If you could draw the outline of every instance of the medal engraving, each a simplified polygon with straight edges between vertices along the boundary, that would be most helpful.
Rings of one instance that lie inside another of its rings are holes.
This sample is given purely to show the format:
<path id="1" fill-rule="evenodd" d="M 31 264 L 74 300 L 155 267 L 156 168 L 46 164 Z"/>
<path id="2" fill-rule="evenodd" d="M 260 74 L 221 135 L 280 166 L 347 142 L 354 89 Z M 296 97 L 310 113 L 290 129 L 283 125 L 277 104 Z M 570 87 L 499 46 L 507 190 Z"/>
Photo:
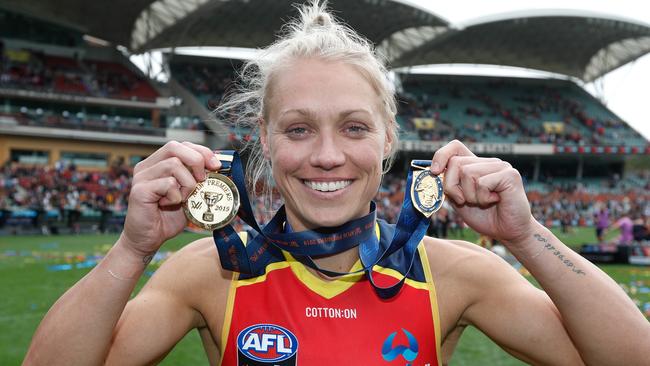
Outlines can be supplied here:
<path id="1" fill-rule="evenodd" d="M 427 169 L 423 169 L 425 170 L 413 171 L 412 175 L 411 198 L 414 207 L 421 213 L 428 218 L 442 207 L 444 199 L 442 177 L 434 175 Z"/>
<path id="2" fill-rule="evenodd" d="M 239 192 L 231 180 L 222 174 L 212 172 L 207 174 L 206 180 L 197 184 L 193 192 L 192 192 L 183 206 L 185 214 L 189 221 L 206 230 L 213 230 L 218 229 L 227 225 L 233 220 L 239 209 Z"/>

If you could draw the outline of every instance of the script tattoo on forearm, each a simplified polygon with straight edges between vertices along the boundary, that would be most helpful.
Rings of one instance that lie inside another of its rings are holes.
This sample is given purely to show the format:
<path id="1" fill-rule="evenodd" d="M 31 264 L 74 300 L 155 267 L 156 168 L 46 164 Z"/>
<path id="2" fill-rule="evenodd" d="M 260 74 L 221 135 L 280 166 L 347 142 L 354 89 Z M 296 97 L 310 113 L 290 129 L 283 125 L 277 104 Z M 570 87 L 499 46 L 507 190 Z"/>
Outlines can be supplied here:
<path id="1" fill-rule="evenodd" d="M 539 242 L 543 243 L 543 248 L 549 251 L 555 255 L 558 259 L 562 261 L 563 264 L 569 268 L 575 273 L 579 275 L 587 275 L 583 270 L 577 268 L 573 262 L 565 257 L 565 255 L 560 252 L 555 246 L 548 242 L 548 240 L 539 234 L 534 234 L 534 238 L 536 238 Z"/>

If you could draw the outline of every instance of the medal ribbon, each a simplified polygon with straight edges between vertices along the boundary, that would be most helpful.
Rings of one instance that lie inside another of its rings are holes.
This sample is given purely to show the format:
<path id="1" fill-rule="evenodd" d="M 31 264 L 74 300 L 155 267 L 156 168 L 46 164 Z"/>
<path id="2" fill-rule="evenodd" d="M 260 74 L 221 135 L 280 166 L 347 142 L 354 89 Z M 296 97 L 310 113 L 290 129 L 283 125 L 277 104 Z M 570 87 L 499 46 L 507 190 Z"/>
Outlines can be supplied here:
<path id="1" fill-rule="evenodd" d="M 285 209 L 283 205 L 267 225 L 261 228 L 254 217 L 244 182 L 242 164 L 237 151 L 220 151 L 221 154 L 233 155 L 232 164 L 228 167 L 234 183 L 240 193 L 240 202 L 239 217 L 251 227 L 254 233 L 249 232 L 249 239 L 245 245 L 230 224 L 212 232 L 223 269 L 229 270 L 252 276 L 264 275 L 266 265 L 272 257 L 283 259 L 280 249 L 290 253 L 303 264 L 332 277 L 365 271 L 378 296 L 385 299 L 395 296 L 401 288 L 414 262 L 418 244 L 424 236 L 430 220 L 415 210 L 408 193 L 405 196 L 404 203 L 390 244 L 380 252 L 380 246 L 375 232 L 376 212 L 376 203 L 371 202 L 369 214 L 337 227 L 293 232 L 286 219 Z M 387 258 L 398 250 L 402 250 L 408 267 L 400 281 L 388 287 L 378 287 L 372 276 L 372 268 L 382 260 Z M 339 253 L 357 246 L 363 268 L 354 272 L 336 272 L 323 269 L 317 266 L 311 257 Z M 407 191 L 410 193 L 412 170 L 410 168 L 407 180 Z M 421 167 L 426 168 L 430 162 L 419 161 L 427 165 Z"/>

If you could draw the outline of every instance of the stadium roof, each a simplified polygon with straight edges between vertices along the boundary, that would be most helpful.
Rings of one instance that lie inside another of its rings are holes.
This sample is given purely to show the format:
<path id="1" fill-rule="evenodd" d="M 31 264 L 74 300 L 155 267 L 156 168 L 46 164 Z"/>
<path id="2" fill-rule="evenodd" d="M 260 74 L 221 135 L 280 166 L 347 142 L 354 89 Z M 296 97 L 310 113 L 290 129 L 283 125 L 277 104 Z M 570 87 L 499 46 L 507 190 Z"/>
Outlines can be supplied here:
<path id="1" fill-rule="evenodd" d="M 151 5 L 135 22 L 130 45 L 134 51 L 159 48 L 187 46 L 216 46 L 227 47 L 260 48 L 272 43 L 284 22 L 297 15 L 296 0 L 236 0 L 224 1 L 196 0 L 192 1 L 176 0 L 159 0 Z M 400 1 L 380 0 L 329 0 L 329 5 L 335 15 L 376 44 L 388 39 L 395 33 L 407 28 L 424 28 L 423 33 L 434 27 L 445 27 L 449 24 L 444 20 L 427 11 Z"/>
<path id="2" fill-rule="evenodd" d="M 98 0 L 91 1 L 77 0 L 0 0 L 0 7 L 15 11 L 47 21 L 76 28 L 90 35 L 104 39 L 116 45 L 129 46 L 134 21 L 154 0 Z"/>
<path id="3" fill-rule="evenodd" d="M 300 0 L 102 0 L 89 1 L 77 0 L 0 0 L 0 6 L 48 20 L 81 28 L 90 35 L 124 46 L 137 53 L 153 49 L 189 46 L 208 46 L 258 48 L 270 44 L 284 22 L 298 14 L 294 5 Z M 423 9 L 404 0 L 330 0 L 328 3 L 334 14 L 377 45 L 390 38 L 394 33 L 409 28 L 411 33 L 416 31 L 421 38 L 433 33 L 433 28 L 449 26 L 447 21 Z M 408 41 L 410 45 L 419 43 Z M 413 46 L 402 45 L 408 49 Z"/>
<path id="4" fill-rule="evenodd" d="M 337 16 L 375 43 L 391 62 L 391 67 L 454 63 L 504 65 L 540 70 L 571 76 L 589 82 L 624 64 L 650 52 L 650 26 L 632 20 L 584 11 L 550 10 L 508 13 L 461 24 L 451 25 L 444 19 L 404 0 L 330 0 L 329 4 Z M 0 6 L 51 21 L 74 26 L 89 34 L 126 47 L 135 53 L 160 48 L 170 48 L 186 46 L 263 47 L 272 42 L 284 21 L 298 14 L 292 5 L 300 0 L 55 0 L 0 0 Z"/>
<path id="5" fill-rule="evenodd" d="M 403 53 L 392 59 L 392 67 L 398 67 L 425 64 L 445 64 L 456 63 L 501 65 L 548 71 L 578 78 L 590 82 L 612 70 L 638 58 L 650 51 L 650 26 L 636 21 L 604 14 L 584 11 L 556 10 L 540 10 L 508 13 L 456 25 L 418 48 Z"/>

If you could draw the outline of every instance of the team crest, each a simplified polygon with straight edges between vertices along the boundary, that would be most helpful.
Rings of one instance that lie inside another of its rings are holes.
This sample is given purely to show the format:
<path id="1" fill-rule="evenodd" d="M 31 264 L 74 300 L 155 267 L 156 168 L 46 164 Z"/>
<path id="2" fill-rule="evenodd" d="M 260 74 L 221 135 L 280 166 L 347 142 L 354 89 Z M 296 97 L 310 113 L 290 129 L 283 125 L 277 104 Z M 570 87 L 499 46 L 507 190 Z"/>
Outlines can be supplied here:
<path id="1" fill-rule="evenodd" d="M 444 199 L 442 176 L 437 176 L 432 174 L 429 169 L 424 169 L 422 170 L 414 170 L 412 174 L 411 197 L 414 207 L 426 217 L 428 218 L 442 206 Z"/>
<path id="2" fill-rule="evenodd" d="M 298 341 L 296 336 L 289 330 L 278 325 L 270 324 L 256 324 L 246 328 L 240 332 L 237 338 L 238 360 L 238 366 L 295 366 L 297 362 Z"/>

